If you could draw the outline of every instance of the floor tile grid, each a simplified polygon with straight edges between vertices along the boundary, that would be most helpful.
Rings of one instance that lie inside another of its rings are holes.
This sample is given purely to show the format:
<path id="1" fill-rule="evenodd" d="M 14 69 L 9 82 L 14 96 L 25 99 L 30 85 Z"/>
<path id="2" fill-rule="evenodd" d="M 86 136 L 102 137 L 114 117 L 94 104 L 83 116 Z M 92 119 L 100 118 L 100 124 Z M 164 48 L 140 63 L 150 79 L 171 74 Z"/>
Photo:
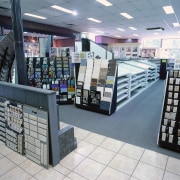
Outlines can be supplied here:
<path id="1" fill-rule="evenodd" d="M 5 158 L 12 162 L 15 166 L 10 169 L 2 174 L 0 176 L 0 180 L 1 178 L 1 177 L 8 173 L 8 171 L 10 171 L 16 168 L 17 167 L 18 167 L 23 171 L 24 171 L 32 177 L 33 177 L 33 176 L 22 168 L 17 164 L 13 162 L 10 158 L 7 158 L 7 155 L 4 155 L 0 153 L 2 156 L 2 158 L 0 158 L 0 159 L 4 158 Z M 4 144 L 0 144 L 0 146 L 2 145 Z M 12 152 L 13 154 L 13 149 Z M 9 154 L 8 153 L 8 155 L 9 155 Z M 22 161 L 22 163 L 23 163 L 23 162 Z"/>
<path id="2" fill-rule="evenodd" d="M 109 166 L 110 163 L 115 156 L 116 156 L 126 143 L 124 143 L 124 145 L 120 148 L 118 152 L 116 153 L 115 154 L 112 158 L 111 161 L 110 160 L 108 164 L 103 164 L 103 163 L 89 157 L 95 150 L 99 147 L 106 149 L 107 148 L 101 147 L 101 143 L 102 145 L 104 141 L 105 141 L 107 137 L 92 151 L 89 155 L 88 155 L 85 157 L 94 161 L 102 164 L 106 166 L 105 167 L 102 171 L 97 177 L 96 179 L 98 179 L 98 178 L 107 167 L 113 168 Z M 120 171 L 120 172 L 125 174 L 128 175 L 130 175 L 123 172 Z M 71 171 L 75 172 L 73 171 L 79 164 Z M 89 144 L 90 142 L 87 141 Z M 77 174 L 80 175 L 81 177 L 81 174 Z M 114 169 L 114 170 L 118 170 L 116 169 Z M 83 141 L 82 139 L 81 141 Z M 87 140 L 83 140 L 85 141 Z M 112 152 L 114 152 L 113 150 Z M 80 163 L 82 163 L 81 161 Z"/>
<path id="3" fill-rule="evenodd" d="M 137 177 L 133 177 L 133 174 L 137 167 L 140 162 L 143 162 L 143 163 L 154 167 L 157 168 L 157 167 L 150 164 L 146 163 L 145 162 L 141 161 L 141 159 L 145 151 L 145 148 L 139 160 L 138 161 L 138 162 L 135 168 L 134 169 L 134 170 L 131 175 L 132 178 L 136 178 Z M 163 175 L 162 179 L 163 179 L 165 174 L 166 170 L 165 170 L 167 165 L 167 161 L 166 160 L 166 164 L 165 168 L 158 168 L 163 170 Z M 90 154 L 91 154 L 99 147 L 100 147 L 103 142 L 98 146 L 97 145 L 96 149 L 93 150 L 88 156 L 90 156 Z M 120 149 L 118 153 L 120 153 L 120 151 L 123 147 L 125 144 L 120 148 Z M 111 161 L 105 166 L 108 167 L 109 167 L 109 165 Z M 128 157 L 130 156 L 127 155 L 123 155 Z M 88 157 L 86 157 L 90 159 L 92 158 Z M 91 159 L 95 161 L 97 160 Z M 99 161 L 96 162 L 101 163 Z M 100 173 L 98 177 L 101 175 Z M 116 155 L 115 153 L 114 158 Z M 134 159 L 131 157 L 130 157 L 130 158 Z M 177 175 L 179 174 L 174 174 Z M 103 148 L 102 146 L 101 148 Z M 105 147 L 104 149 L 106 149 Z M 124 173 L 123 171 L 122 173 Z M 170 173 L 172 173 L 171 171 Z M 128 173 L 127 175 L 129 175 Z"/>
<path id="4" fill-rule="evenodd" d="M 144 151 L 141 156 L 132 174 L 131 175 L 132 179 L 133 177 L 134 179 L 133 174 L 137 167 L 140 162 L 142 162 L 148 165 L 152 166 L 156 168 L 157 168 L 159 167 L 154 166 L 151 164 L 146 163 L 142 161 L 141 160 L 142 157 L 145 151 L 145 148 Z M 179 176 L 180 179 L 180 176 L 178 174 L 170 172 L 171 171 L 166 170 L 167 165 L 168 161 L 166 161 L 166 163 L 165 168 L 160 168 L 158 169 L 162 169 L 164 171 L 163 174 L 162 180 L 163 179 L 166 172 L 169 172 L 178 176 Z M 120 153 L 120 151 L 123 147 L 125 144 L 120 148 L 120 149 L 118 153 Z M 107 166 L 108 168 L 109 166 L 108 165 L 111 163 L 109 162 Z M 103 142 L 98 146 L 100 147 Z M 128 157 L 130 156 L 127 155 L 123 155 Z M 94 152 L 92 151 L 90 154 L 91 154 Z M 85 139 L 84 137 L 83 141 Z M 131 157 L 130 157 L 130 158 L 134 159 Z M 97 146 L 96 149 L 98 148 Z M 115 154 L 114 156 L 116 156 Z M 98 160 L 97 162 L 99 162 Z"/>
<path id="5" fill-rule="evenodd" d="M 98 145 L 96 145 L 92 143 L 85 140 L 87 136 L 92 135 L 90 134 L 94 134 L 90 132 L 90 133 L 85 136 L 85 137 L 81 139 L 77 139 L 79 140 L 79 143 L 83 141 L 84 141 L 96 146 L 97 147 L 93 150 L 86 156 L 78 152 L 75 152 L 85 157 L 86 158 L 82 161 L 73 168 L 66 177 L 68 178 L 68 175 L 73 172 L 74 173 L 78 174 L 79 176 L 83 178 L 89 180 L 87 178 L 83 176 L 79 173 L 78 173 L 73 170 L 77 168 L 76 167 L 78 167 L 79 164 L 84 163 L 82 162 L 86 160 L 86 159 L 90 159 L 96 162 L 100 163 L 104 165 L 104 164 L 100 162 L 90 158 L 89 155 L 90 157 L 90 153 L 91 155 L 99 146 L 100 148 L 100 146 L 106 139 L 106 138 Z M 106 167 L 105 165 L 105 167 L 99 175 L 101 174 Z M 78 128 L 77 131 L 80 129 L 80 130 L 82 129 Z M 61 164 L 62 166 L 64 165 L 62 164 Z M 66 166 L 65 168 L 67 168 Z M 78 149 L 78 146 L 77 147 Z"/>

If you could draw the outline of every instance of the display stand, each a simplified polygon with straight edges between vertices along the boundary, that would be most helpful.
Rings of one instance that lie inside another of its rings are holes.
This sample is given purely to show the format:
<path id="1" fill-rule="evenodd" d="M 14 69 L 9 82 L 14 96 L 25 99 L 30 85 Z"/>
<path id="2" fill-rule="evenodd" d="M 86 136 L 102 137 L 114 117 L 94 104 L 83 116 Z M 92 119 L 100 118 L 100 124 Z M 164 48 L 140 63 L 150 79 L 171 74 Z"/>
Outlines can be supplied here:
<path id="1" fill-rule="evenodd" d="M 51 90 L 55 91 L 56 93 L 56 97 L 58 105 L 59 104 L 70 104 L 74 103 L 75 89 L 75 84 L 74 79 L 73 72 L 71 72 L 72 68 L 70 65 L 70 57 L 63 56 L 61 57 L 49 58 L 43 57 L 39 58 L 33 57 L 35 58 L 27 58 L 26 61 L 27 65 L 28 83 L 29 86 Z"/>
<path id="2" fill-rule="evenodd" d="M 77 143 L 74 137 L 74 128 L 69 126 L 64 129 L 59 129 L 58 109 L 56 102 L 56 94 L 55 92 L 37 88 L 14 84 L 2 82 L 0 82 L 0 140 L 4 142 L 8 147 L 21 154 L 25 154 L 26 157 L 40 165 L 48 169 L 50 163 L 53 166 L 57 165 L 60 161 L 60 160 L 77 147 Z"/>
<path id="3" fill-rule="evenodd" d="M 160 126 L 158 137 L 158 142 L 159 146 L 175 151 L 180 152 L 180 106 L 179 102 L 180 94 L 180 70 L 171 70 L 167 75 L 165 91 L 163 104 L 162 111 Z"/>
<path id="4" fill-rule="evenodd" d="M 166 79 L 166 75 L 167 69 L 166 71 L 167 63 L 167 59 L 161 59 L 160 68 L 160 79 L 165 80 Z"/>
<path id="5" fill-rule="evenodd" d="M 108 62 L 107 60 L 93 59 L 81 59 L 77 81 L 76 94 L 75 103 L 76 107 L 80 108 L 110 115 L 116 110 L 117 88 L 117 68 L 116 61 L 112 60 Z"/>

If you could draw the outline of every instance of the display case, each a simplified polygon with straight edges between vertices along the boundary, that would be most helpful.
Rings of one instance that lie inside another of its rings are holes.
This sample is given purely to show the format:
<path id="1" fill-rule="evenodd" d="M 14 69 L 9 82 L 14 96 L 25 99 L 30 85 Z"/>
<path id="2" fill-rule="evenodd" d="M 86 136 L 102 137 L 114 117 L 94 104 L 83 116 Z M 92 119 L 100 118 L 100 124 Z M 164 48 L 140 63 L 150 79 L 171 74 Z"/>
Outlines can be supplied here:
<path id="1" fill-rule="evenodd" d="M 180 152 L 180 106 L 179 102 L 180 92 L 180 70 L 171 70 L 168 74 L 167 76 L 165 88 L 163 104 L 160 122 L 160 125 L 158 137 L 158 145 L 165 148 L 175 151 Z"/>

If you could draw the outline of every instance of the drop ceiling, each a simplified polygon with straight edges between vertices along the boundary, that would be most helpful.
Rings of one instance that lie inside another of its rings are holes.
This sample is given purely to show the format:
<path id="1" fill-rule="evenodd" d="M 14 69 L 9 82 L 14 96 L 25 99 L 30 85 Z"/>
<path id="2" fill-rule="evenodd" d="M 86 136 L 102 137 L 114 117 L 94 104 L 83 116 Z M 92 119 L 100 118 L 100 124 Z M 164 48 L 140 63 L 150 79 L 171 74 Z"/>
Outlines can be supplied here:
<path id="1" fill-rule="evenodd" d="M 106 7 L 99 3 L 95 0 L 21 0 L 22 18 L 26 20 L 46 24 L 62 27 L 68 28 L 78 32 L 86 32 L 93 33 L 97 35 L 101 35 L 113 37 L 121 36 L 121 38 L 162 38 L 180 37 L 180 27 L 173 27 L 172 23 L 180 22 L 180 0 L 108 0 L 114 5 Z M 58 5 L 69 9 L 73 11 L 76 10 L 79 14 L 76 16 L 60 11 L 51 8 L 52 5 Z M 165 29 L 157 35 L 154 35 L 154 32 L 146 30 L 146 28 L 152 28 L 155 27 L 161 27 Z M 172 5 L 175 13 L 167 15 L 164 11 L 162 7 Z M 48 19 L 43 20 L 30 17 L 24 15 L 24 13 L 30 13 L 45 17 Z M 0 0 L 0 7 L 10 8 L 10 0 Z M 7 9 L 0 8 L 0 15 L 11 16 L 11 11 Z M 127 19 L 119 14 L 124 12 L 128 13 L 135 18 L 132 19 Z M 89 17 L 98 19 L 103 22 L 97 23 L 87 20 Z M 132 30 L 128 27 L 134 27 L 138 30 Z M 120 31 L 116 28 L 121 28 L 126 31 Z M 139 35 L 135 37 L 134 34 Z"/>

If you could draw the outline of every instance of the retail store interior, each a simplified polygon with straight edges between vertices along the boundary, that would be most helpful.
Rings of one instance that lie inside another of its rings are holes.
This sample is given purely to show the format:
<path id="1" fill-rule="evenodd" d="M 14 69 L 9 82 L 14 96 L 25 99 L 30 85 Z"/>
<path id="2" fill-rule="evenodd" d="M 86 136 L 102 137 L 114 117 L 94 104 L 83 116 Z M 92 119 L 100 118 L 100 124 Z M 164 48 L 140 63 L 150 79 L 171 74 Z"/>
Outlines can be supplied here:
<path id="1" fill-rule="evenodd" d="M 45 0 L 39 1 L 17 0 L 0 0 L 0 179 L 33 179 L 98 180 L 116 179 L 143 180 L 180 180 L 180 50 L 180 0 L 87 0 Z"/>

